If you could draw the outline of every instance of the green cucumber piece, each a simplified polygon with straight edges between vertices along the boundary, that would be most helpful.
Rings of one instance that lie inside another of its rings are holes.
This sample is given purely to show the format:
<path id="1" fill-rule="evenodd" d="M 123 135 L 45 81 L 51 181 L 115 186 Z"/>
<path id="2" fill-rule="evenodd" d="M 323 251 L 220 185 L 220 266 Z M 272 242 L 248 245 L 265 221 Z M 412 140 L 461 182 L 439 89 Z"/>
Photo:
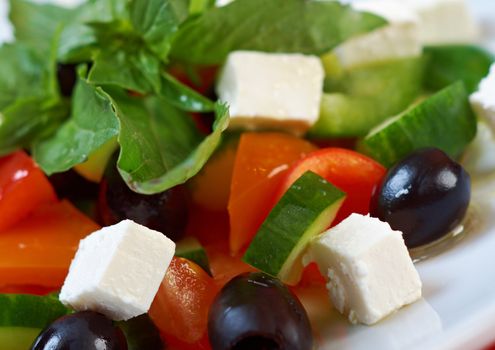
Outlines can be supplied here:
<path id="1" fill-rule="evenodd" d="M 206 251 L 201 245 L 198 240 L 192 237 L 188 237 L 184 239 L 177 243 L 175 255 L 179 257 L 185 258 L 195 263 L 202 268 L 206 272 L 211 275 L 208 257 Z"/>
<path id="2" fill-rule="evenodd" d="M 308 171 L 301 176 L 286 192 L 272 210 L 260 228 L 243 257 L 245 262 L 260 270 L 277 277 L 286 284 L 295 284 L 299 281 L 302 270 L 301 256 L 311 238 L 324 231 L 332 222 L 345 197 L 344 193 L 315 173 Z"/>
<path id="3" fill-rule="evenodd" d="M 0 294 L 0 349 L 19 350 L 29 349 L 35 339 L 42 330 L 56 319 L 71 312 L 58 299 L 57 295 L 40 296 L 20 294 Z"/>
<path id="4" fill-rule="evenodd" d="M 356 68 L 343 74 L 339 74 L 334 77 L 327 77 L 325 84 L 325 90 L 331 93 L 325 93 L 322 98 L 320 109 L 320 116 L 317 122 L 310 130 L 308 136 L 315 138 L 342 137 L 351 137 L 364 136 L 374 127 L 390 116 L 396 115 L 405 109 L 420 96 L 423 80 L 424 58 L 416 57 L 377 64 L 370 66 Z"/>
<path id="5" fill-rule="evenodd" d="M 123 330 L 127 340 L 128 350 L 140 350 L 144 349 L 149 350 L 161 350 L 165 348 L 158 329 L 147 314 L 144 314 L 126 321 L 117 322 L 117 326 Z"/>
<path id="6" fill-rule="evenodd" d="M 444 46 L 429 46 L 424 48 L 424 54 L 427 60 L 425 79 L 425 87 L 432 91 L 437 91 L 460 80 L 464 82 L 468 92 L 471 93 L 476 90 L 481 79 L 485 77 L 488 73 L 491 65 L 495 60 L 495 56 L 491 53 L 480 47 L 472 45 L 446 45 Z"/>
<path id="7" fill-rule="evenodd" d="M 401 159 L 417 149 L 425 147 L 436 147 L 442 150 L 452 157 L 457 158 L 476 135 L 477 125 L 476 118 L 470 107 L 468 92 L 461 81 L 451 85 L 397 116 L 388 120 L 371 132 L 363 139 L 359 141 L 357 147 L 359 151 L 373 158 L 388 168 Z"/>
<path id="8" fill-rule="evenodd" d="M 42 329 L 35 328 L 15 327 L 0 327 L 0 349 L 5 350 L 23 350 L 30 349 L 32 344 L 36 338 L 40 333 Z"/>
<path id="9" fill-rule="evenodd" d="M 37 328 L 42 329 L 58 318 L 71 312 L 67 308 L 58 300 L 58 296 L 52 294 L 45 296 L 39 296 L 23 294 L 0 294 L 0 327 L 16 327 Z"/>

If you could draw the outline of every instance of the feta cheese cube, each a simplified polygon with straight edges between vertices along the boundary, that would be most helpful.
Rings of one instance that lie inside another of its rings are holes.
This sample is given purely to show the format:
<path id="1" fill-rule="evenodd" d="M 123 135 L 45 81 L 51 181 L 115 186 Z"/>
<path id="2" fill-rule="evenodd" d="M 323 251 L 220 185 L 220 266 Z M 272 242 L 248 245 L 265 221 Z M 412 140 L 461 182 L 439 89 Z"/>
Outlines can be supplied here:
<path id="1" fill-rule="evenodd" d="M 419 20 L 420 39 L 422 43 L 427 45 L 461 43 L 469 43 L 477 40 L 480 35 L 480 31 L 472 14 L 465 0 L 401 0 L 401 5 L 411 10 L 418 16 Z"/>
<path id="2" fill-rule="evenodd" d="M 315 261 L 323 275 L 328 277 L 329 281 L 327 285 L 332 302 L 338 311 L 348 315 L 350 321 L 354 323 L 359 322 L 370 325 L 375 323 L 404 305 L 412 303 L 420 298 L 422 284 L 404 243 L 401 232 L 392 230 L 388 224 L 374 218 L 357 214 L 351 214 L 347 219 L 314 239 L 309 247 L 305 262 Z"/>
<path id="3" fill-rule="evenodd" d="M 216 88 L 219 98 L 230 105 L 230 128 L 240 127 L 250 129 L 264 128 L 283 129 L 297 133 L 303 133 L 318 120 L 323 86 L 324 72 L 320 59 L 315 56 L 308 56 L 300 54 L 274 54 L 258 52 L 239 51 L 229 54 Z"/>
<path id="4" fill-rule="evenodd" d="M 343 68 L 350 68 L 382 61 L 421 56 L 422 50 L 420 39 L 419 22 L 417 16 L 412 12 L 404 7 L 401 3 L 384 0 L 375 1 L 358 2 L 352 5 L 357 10 L 373 13 L 386 19 L 390 23 L 369 33 L 352 38 L 338 46 L 334 51 L 338 58 Z"/>
<path id="5" fill-rule="evenodd" d="M 484 118 L 486 121 L 492 128 L 495 132 L 495 63 L 490 67 L 490 71 L 487 77 L 484 78 L 480 83 L 477 91 L 470 96 L 471 105 L 473 109 L 479 117 Z"/>
<path id="6" fill-rule="evenodd" d="M 81 240 L 78 250 L 73 260 L 59 297 L 62 303 L 78 311 L 91 310 L 99 312 L 114 320 L 126 320 L 144 313 L 148 311 L 162 281 L 175 252 L 175 243 L 161 233 L 135 223 L 130 220 L 125 220 L 113 226 L 105 227 Z"/>

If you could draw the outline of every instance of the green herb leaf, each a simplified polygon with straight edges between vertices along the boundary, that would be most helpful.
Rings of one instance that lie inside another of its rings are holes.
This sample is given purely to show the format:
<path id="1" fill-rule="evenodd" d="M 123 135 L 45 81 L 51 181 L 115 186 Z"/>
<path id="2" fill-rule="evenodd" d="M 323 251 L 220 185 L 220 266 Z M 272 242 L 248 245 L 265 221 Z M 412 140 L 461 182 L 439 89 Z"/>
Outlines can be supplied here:
<path id="1" fill-rule="evenodd" d="M 119 171 L 130 188 L 138 192 L 148 194 L 161 192 L 186 181 L 197 173 L 207 161 L 221 140 L 221 135 L 228 125 L 228 117 L 227 108 L 222 105 L 216 105 L 215 109 L 217 117 L 212 134 L 204 137 L 200 134 L 189 116 L 178 110 L 166 101 L 155 97 L 143 98 L 131 98 L 123 90 L 107 88 L 107 91 L 120 122 L 121 130 L 118 140 L 121 148 L 118 164 Z"/>
<path id="2" fill-rule="evenodd" d="M 102 50 L 97 56 L 89 73 L 88 80 L 90 83 L 98 85 L 114 85 L 140 93 L 144 94 L 154 91 L 159 91 L 161 87 L 161 80 L 160 76 L 161 62 L 157 57 L 144 49 L 137 47 L 133 47 L 123 46 L 110 50 Z"/>
<path id="3" fill-rule="evenodd" d="M 88 156 L 101 147 L 108 141 L 117 135 L 119 131 L 118 121 L 112 109 L 111 102 L 101 90 L 89 84 L 83 80 L 79 80 L 74 91 L 71 116 L 57 131 L 53 137 L 39 142 L 34 146 L 33 151 L 35 160 L 47 174 L 65 171 L 78 164 L 87 160 Z"/>
<path id="4" fill-rule="evenodd" d="M 488 73 L 491 65 L 495 60 L 495 56 L 489 52 L 480 47 L 471 45 L 447 45 L 445 46 L 430 46 L 425 48 L 424 52 L 428 60 L 425 77 L 425 82 L 426 88 L 432 91 L 437 91 L 454 83 L 460 80 L 463 81 L 467 89 L 470 93 L 476 90 L 481 79 L 485 77 Z"/>
<path id="5" fill-rule="evenodd" d="M 32 50 L 21 44 L 8 44 L 0 47 L 0 111 L 19 98 L 30 96 L 41 96 L 45 94 L 45 91 L 48 87 L 48 76 L 50 73 L 46 62 L 41 57 Z"/>
<path id="6" fill-rule="evenodd" d="M 169 52 L 173 36 L 178 29 L 179 25 L 188 17 L 188 2 L 183 0 L 153 0 L 143 1 L 135 0 L 130 3 L 130 11 L 131 21 L 136 32 L 139 33 L 148 46 L 150 50 L 157 54 L 160 59 L 166 60 Z"/>
<path id="7" fill-rule="evenodd" d="M 173 105 L 182 110 L 194 112 L 209 112 L 214 110 L 214 102 L 181 83 L 168 73 L 163 73 L 162 87 L 159 95 L 164 98 Z"/>
<path id="8" fill-rule="evenodd" d="M 75 10 L 65 8 L 49 4 L 37 4 L 30 1 L 22 0 L 10 0 L 10 19 L 14 26 L 15 30 L 15 36 L 17 41 L 26 43 L 30 47 L 42 53 L 46 53 L 50 51 L 52 40 L 58 28 L 62 25 L 71 21 L 75 15 Z"/>
<path id="9" fill-rule="evenodd" d="M 189 21 L 184 24 L 175 39 L 171 54 L 173 58 L 179 61 L 196 64 L 218 64 L 223 62 L 228 53 L 234 50 L 254 50 L 272 52 L 295 52 L 309 54 L 321 54 L 326 52 L 351 37 L 374 29 L 386 24 L 385 20 L 372 14 L 357 12 L 347 5 L 343 5 L 336 1 L 296 0 L 237 0 L 227 6 L 211 9 L 195 19 Z"/>
<path id="10" fill-rule="evenodd" d="M 0 155 L 7 154 L 21 147 L 29 148 L 37 140 L 41 139 L 53 133 L 68 115 L 68 105 L 59 99 L 48 99 L 44 96 L 40 97 L 30 97 L 19 99 L 13 104 L 3 110 L 0 114 Z"/>

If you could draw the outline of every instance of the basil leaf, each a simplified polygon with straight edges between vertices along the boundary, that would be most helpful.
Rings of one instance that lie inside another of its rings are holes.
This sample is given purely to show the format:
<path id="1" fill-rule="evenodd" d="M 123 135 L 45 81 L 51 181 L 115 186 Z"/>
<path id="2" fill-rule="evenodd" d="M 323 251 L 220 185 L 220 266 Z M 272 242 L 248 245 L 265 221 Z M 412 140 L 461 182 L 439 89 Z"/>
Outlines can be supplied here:
<path id="1" fill-rule="evenodd" d="M 139 0 L 135 0 L 130 3 L 130 11 L 131 21 L 135 30 L 141 36 L 148 46 L 150 50 L 157 54 L 160 59 L 166 60 L 169 52 L 173 36 L 178 29 L 179 25 L 188 17 L 188 1 L 182 0 L 151 0 L 145 1 Z"/>
<path id="2" fill-rule="evenodd" d="M 96 57 L 93 65 L 89 73 L 88 80 L 90 83 L 98 85 L 114 85 L 140 93 L 145 94 L 154 91 L 159 91 L 161 87 L 161 80 L 160 76 L 161 64 L 160 60 L 154 55 L 142 48 L 122 45 L 122 47 L 109 50 L 102 50 Z"/>
<path id="3" fill-rule="evenodd" d="M 30 97 L 19 99 L 0 112 L 0 155 L 4 155 L 22 147 L 27 148 L 31 146 L 37 140 L 52 134 L 66 117 L 68 113 L 68 105 L 58 99 L 48 99 L 44 96 L 40 97 Z"/>
<path id="4" fill-rule="evenodd" d="M 77 15 L 72 19 L 71 23 L 65 26 L 61 36 L 58 54 L 59 60 L 65 63 L 78 63 L 91 61 L 102 46 L 104 47 L 111 42 L 100 43 L 97 37 L 97 34 L 90 24 L 101 23 L 120 22 L 128 20 L 127 2 L 120 0 L 94 0 L 85 3 L 75 10 Z M 114 32 L 112 26 L 107 26 L 107 31 Z"/>
<path id="5" fill-rule="evenodd" d="M 47 81 L 49 70 L 45 61 L 37 54 L 23 45 L 18 44 L 8 44 L 0 47 L 0 110 L 22 97 L 31 96 L 40 96 L 44 95 L 46 89 L 48 88 Z"/>
<path id="6" fill-rule="evenodd" d="M 294 52 L 308 54 L 320 54 L 325 53 L 350 37 L 372 30 L 385 24 L 385 20 L 372 14 L 357 12 L 348 5 L 343 5 L 336 1 L 300 0 L 237 0 L 226 6 L 212 9 L 195 19 L 185 22 L 175 39 L 170 56 L 179 61 L 197 64 L 217 64 L 222 63 L 229 52 L 236 50 L 254 50 L 272 52 Z"/>
<path id="7" fill-rule="evenodd" d="M 122 89 L 106 88 L 108 95 L 112 102 L 121 126 L 120 134 L 118 138 L 120 145 L 120 154 L 118 162 L 119 171 L 131 189 L 141 193 L 151 194 L 161 192 L 186 181 L 199 171 L 214 151 L 220 141 L 222 132 L 226 129 L 228 122 L 228 116 L 226 107 L 222 105 L 216 105 L 217 119 L 214 126 L 213 133 L 206 137 L 200 134 L 189 116 L 180 111 L 164 100 L 155 97 L 141 98 L 130 98 Z"/>
<path id="8" fill-rule="evenodd" d="M 74 91 L 71 116 L 57 131 L 54 136 L 36 143 L 33 149 L 33 154 L 36 161 L 47 174 L 65 171 L 78 164 L 87 161 L 87 157 L 119 133 L 119 125 L 109 100 L 100 88 L 96 88 L 83 80 L 79 80 Z"/>
<path id="9" fill-rule="evenodd" d="M 440 90 L 460 80 L 463 81 L 469 93 L 474 92 L 477 88 L 480 81 L 488 74 L 490 66 L 495 60 L 495 56 L 491 53 L 480 47 L 472 45 L 446 45 L 444 46 L 430 46 L 424 48 L 424 52 L 428 60 L 425 77 L 425 82 L 426 88 L 432 91 Z"/>
<path id="10" fill-rule="evenodd" d="M 15 36 L 17 41 L 26 43 L 30 47 L 42 53 L 46 53 L 50 51 L 52 40 L 58 28 L 65 23 L 71 22 L 76 12 L 75 10 L 48 4 L 38 4 L 24 0 L 10 0 L 10 19 L 15 29 Z"/>
<path id="11" fill-rule="evenodd" d="M 162 87 L 159 95 L 178 108 L 182 110 L 194 112 L 209 112 L 214 110 L 214 103 L 207 98 L 181 83 L 168 73 L 163 73 Z"/>

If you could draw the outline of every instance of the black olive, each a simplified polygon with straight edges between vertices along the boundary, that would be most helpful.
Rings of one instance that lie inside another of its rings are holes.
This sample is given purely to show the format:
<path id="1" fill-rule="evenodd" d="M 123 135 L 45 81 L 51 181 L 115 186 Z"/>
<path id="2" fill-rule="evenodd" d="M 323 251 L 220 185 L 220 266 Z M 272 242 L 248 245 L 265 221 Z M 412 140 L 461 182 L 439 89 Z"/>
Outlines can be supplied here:
<path id="1" fill-rule="evenodd" d="M 76 68 L 76 64 L 67 64 L 57 63 L 57 78 L 59 86 L 60 92 L 62 96 L 69 97 L 71 96 L 77 79 Z"/>
<path id="2" fill-rule="evenodd" d="M 112 321 L 99 313 L 88 311 L 84 311 L 61 317 L 55 321 L 38 336 L 31 348 L 33 350 L 128 350 L 127 341 L 122 331 L 117 327 L 113 325 Z"/>
<path id="3" fill-rule="evenodd" d="M 406 245 L 410 248 L 417 247 L 435 241 L 456 227 L 464 217 L 470 201 L 470 177 L 463 167 L 451 159 L 441 150 L 433 148 L 429 148 L 416 151 L 398 163 L 389 170 L 382 183 L 372 198 L 370 207 L 371 215 L 389 223 L 393 229 L 402 231 Z"/>
<path id="4" fill-rule="evenodd" d="M 313 338 L 309 321 L 305 310 L 295 295 L 282 283 L 277 279 L 263 273 L 247 273 L 235 277 L 224 286 L 213 302 L 209 312 L 208 327 L 208 334 L 213 350 L 243 350 L 248 349 L 271 350 L 309 350 L 313 348 Z"/>
<path id="5" fill-rule="evenodd" d="M 169 238 L 176 241 L 183 237 L 187 223 L 188 217 L 188 199 L 187 192 L 184 186 L 176 186 L 164 192 L 152 195 L 146 195 L 137 193 L 131 190 L 124 181 L 118 172 L 116 166 L 116 156 L 113 156 L 107 167 L 103 178 L 100 184 L 100 188 L 98 208 L 103 225 L 111 225 L 125 219 L 130 219 L 140 224 L 163 233 Z"/>

